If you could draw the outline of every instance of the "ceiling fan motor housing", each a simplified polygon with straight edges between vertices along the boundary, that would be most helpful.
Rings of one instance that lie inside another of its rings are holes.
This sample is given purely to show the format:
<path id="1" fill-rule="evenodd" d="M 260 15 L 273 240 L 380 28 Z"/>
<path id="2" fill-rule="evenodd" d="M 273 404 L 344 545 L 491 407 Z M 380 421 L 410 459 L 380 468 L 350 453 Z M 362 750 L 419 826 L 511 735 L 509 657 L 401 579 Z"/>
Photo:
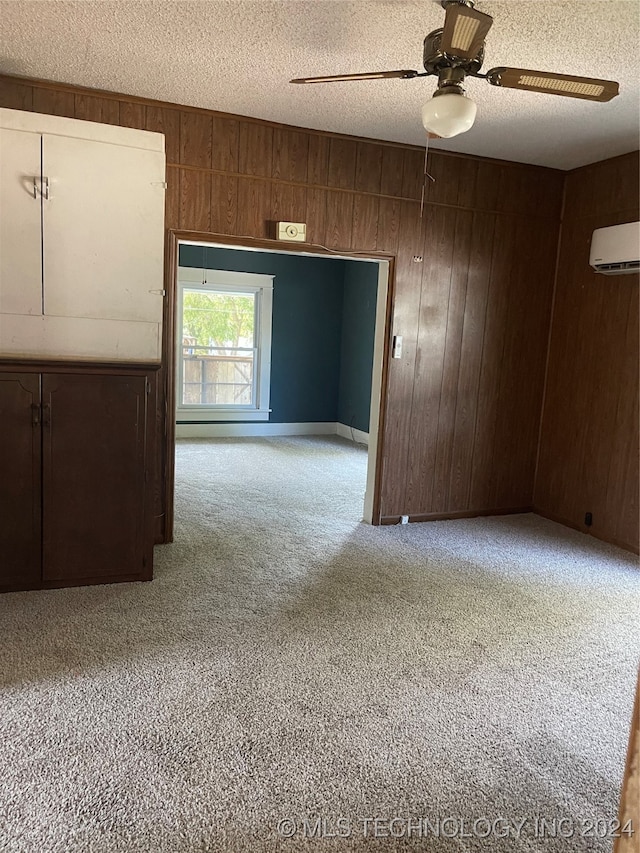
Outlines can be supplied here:
<path id="1" fill-rule="evenodd" d="M 484 47 L 481 47 L 476 56 L 471 60 L 467 60 L 445 54 L 440 50 L 443 32 L 443 27 L 429 33 L 424 40 L 423 57 L 423 65 L 428 74 L 438 75 L 442 69 L 456 67 L 464 69 L 465 73 L 473 75 L 478 73 L 484 60 Z"/>
<path id="2" fill-rule="evenodd" d="M 465 78 L 465 70 L 462 68 L 444 68 L 439 71 L 438 87 L 434 93 L 433 97 L 444 94 L 457 94 L 464 95 L 465 90 L 463 86 Z"/>

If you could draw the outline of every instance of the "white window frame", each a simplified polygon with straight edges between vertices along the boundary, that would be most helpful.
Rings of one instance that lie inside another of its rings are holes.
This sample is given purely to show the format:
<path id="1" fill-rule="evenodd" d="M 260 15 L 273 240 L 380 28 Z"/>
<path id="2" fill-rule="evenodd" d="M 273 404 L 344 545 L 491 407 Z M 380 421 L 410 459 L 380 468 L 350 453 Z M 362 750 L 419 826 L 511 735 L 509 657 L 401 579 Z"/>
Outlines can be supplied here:
<path id="1" fill-rule="evenodd" d="M 176 422 L 196 421 L 200 422 L 231 421 L 269 421 L 272 320 L 273 275 L 186 267 L 178 267 L 177 296 L 176 373 L 177 380 L 176 409 Z M 182 342 L 183 334 L 183 297 L 185 289 L 194 290 L 227 291 L 239 293 L 255 294 L 254 344 L 256 352 L 254 364 L 254 403 L 250 405 L 182 405 L 183 373 Z"/>

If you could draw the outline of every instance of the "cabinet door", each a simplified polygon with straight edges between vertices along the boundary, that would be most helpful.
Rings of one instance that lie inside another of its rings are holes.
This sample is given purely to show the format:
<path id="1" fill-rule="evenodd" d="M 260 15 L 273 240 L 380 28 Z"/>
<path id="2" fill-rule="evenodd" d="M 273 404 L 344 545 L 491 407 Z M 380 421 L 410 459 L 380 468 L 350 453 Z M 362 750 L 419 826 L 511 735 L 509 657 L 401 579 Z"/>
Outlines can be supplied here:
<path id="1" fill-rule="evenodd" d="M 0 314 L 40 315 L 42 311 L 41 224 L 41 137 L 38 133 L 0 128 L 0 264 Z M 2 354 L 2 340 L 0 340 L 0 354 Z"/>
<path id="2" fill-rule="evenodd" d="M 162 153 L 97 141 L 44 134 L 43 139 L 43 173 L 49 180 L 49 199 L 43 203 L 44 253 L 44 313 L 48 315 L 161 323 L 163 310 L 164 202 L 165 159 Z"/>
<path id="3" fill-rule="evenodd" d="M 145 563 L 145 439 L 147 410 L 146 380 L 144 376 L 116 375 L 44 374 L 43 380 L 43 581 L 102 579 L 143 575 Z"/>
<path id="4" fill-rule="evenodd" d="M 40 374 L 0 373 L 0 589 L 25 588 L 38 585 L 41 577 L 41 436 L 39 420 L 40 410 Z"/>

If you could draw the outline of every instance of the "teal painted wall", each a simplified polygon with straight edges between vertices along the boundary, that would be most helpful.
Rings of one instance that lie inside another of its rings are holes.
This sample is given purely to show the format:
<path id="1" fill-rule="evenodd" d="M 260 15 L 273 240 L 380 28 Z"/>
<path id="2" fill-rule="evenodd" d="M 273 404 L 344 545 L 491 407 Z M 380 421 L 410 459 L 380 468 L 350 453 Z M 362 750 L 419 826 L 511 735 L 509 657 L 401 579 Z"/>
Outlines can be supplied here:
<path id="1" fill-rule="evenodd" d="M 369 431 L 372 374 L 378 278 L 378 264 L 345 260 L 342 318 L 341 348 L 337 421 L 365 432 Z"/>
<path id="2" fill-rule="evenodd" d="M 272 409 L 269 421 L 273 423 L 332 422 L 337 421 L 340 380 L 340 359 L 342 343 L 342 320 L 345 266 L 351 262 L 335 259 L 302 257 L 293 255 L 182 245 L 179 254 L 179 265 L 274 275 L 272 341 L 271 393 L 270 405 Z"/>

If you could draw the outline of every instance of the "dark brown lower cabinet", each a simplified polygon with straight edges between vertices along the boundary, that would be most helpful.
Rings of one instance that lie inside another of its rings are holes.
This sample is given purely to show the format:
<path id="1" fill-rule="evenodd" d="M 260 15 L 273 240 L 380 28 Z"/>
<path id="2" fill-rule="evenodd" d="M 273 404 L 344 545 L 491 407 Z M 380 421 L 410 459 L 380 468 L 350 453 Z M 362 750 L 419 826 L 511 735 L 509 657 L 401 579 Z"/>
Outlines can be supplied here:
<path id="1" fill-rule="evenodd" d="M 21 365 L 19 372 L 14 365 L 0 365 L 0 581 L 1 591 L 151 579 L 155 523 L 153 518 L 155 374 L 149 367 L 77 366 Z"/>
<path id="2" fill-rule="evenodd" d="M 41 454 L 40 409 L 40 378 L 38 374 L 2 372 L 0 376 L 0 588 L 28 588 L 41 585 Z"/>

